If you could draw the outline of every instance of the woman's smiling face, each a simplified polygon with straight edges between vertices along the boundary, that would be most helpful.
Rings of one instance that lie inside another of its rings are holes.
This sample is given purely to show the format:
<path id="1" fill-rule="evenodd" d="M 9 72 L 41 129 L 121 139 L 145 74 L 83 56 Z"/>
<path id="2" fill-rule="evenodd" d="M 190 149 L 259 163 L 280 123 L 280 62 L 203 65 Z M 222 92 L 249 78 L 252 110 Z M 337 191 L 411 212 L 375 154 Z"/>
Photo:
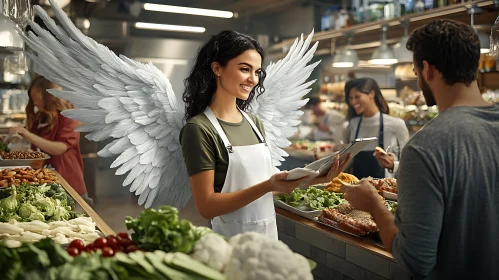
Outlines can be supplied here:
<path id="1" fill-rule="evenodd" d="M 374 93 L 372 92 L 368 94 L 362 92 L 354 88 L 350 90 L 349 98 L 349 102 L 350 106 L 354 108 L 355 112 L 359 115 L 363 114 L 366 109 L 367 108 L 371 108 L 372 106 L 376 106 L 374 98 Z"/>
<path id="2" fill-rule="evenodd" d="M 248 98 L 250 93 L 258 83 L 261 70 L 262 59 L 259 53 L 255 49 L 251 49 L 244 52 L 240 55 L 230 60 L 225 67 L 219 66 L 215 66 L 213 70 L 219 81 L 218 86 L 225 92 L 239 99 L 244 100 Z"/>

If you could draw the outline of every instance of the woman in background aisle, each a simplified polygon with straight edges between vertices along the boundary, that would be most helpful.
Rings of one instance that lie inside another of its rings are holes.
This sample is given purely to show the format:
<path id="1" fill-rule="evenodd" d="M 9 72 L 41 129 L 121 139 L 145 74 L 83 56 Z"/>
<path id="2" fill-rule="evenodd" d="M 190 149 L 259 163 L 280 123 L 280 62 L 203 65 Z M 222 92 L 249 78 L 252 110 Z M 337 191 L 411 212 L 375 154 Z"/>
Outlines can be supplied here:
<path id="1" fill-rule="evenodd" d="M 388 115 L 389 109 L 387 104 L 376 81 L 370 78 L 362 78 L 348 81 L 345 86 L 345 98 L 348 105 L 348 115 L 349 123 L 345 135 L 346 144 L 358 138 L 374 137 L 378 137 L 378 142 L 368 146 L 364 150 L 354 157 L 352 165 L 353 170 L 352 172 L 357 178 L 362 178 L 370 176 L 376 178 L 393 177 L 398 168 L 398 158 L 400 158 L 400 152 L 409 139 L 409 133 L 404 121 L 401 119 Z M 383 149 L 386 149 L 387 153 Z"/>
<path id="2" fill-rule="evenodd" d="M 309 136 L 312 140 L 319 141 L 333 141 L 336 147 L 340 147 L 341 143 L 344 139 L 345 128 L 346 124 L 346 120 L 343 114 L 336 110 L 331 110 L 326 108 L 325 105 L 319 97 L 310 97 L 307 104 L 315 117 L 314 127 L 312 131 Z"/>
<path id="3" fill-rule="evenodd" d="M 48 93 L 47 90 L 59 87 L 43 77 L 37 76 L 32 82 L 28 91 L 29 101 L 26 107 L 26 127 L 16 127 L 10 129 L 9 135 L 18 134 L 31 143 L 34 149 L 38 148 L 50 155 L 52 157 L 44 162 L 45 165 L 51 165 L 75 190 L 79 194 L 86 200 L 90 202 L 86 194 L 86 186 L 84 181 L 83 164 L 82 158 L 80 152 L 80 133 L 73 130 L 79 125 L 78 121 L 73 120 L 65 117 L 60 114 L 64 110 L 72 108 L 71 104 Z"/>

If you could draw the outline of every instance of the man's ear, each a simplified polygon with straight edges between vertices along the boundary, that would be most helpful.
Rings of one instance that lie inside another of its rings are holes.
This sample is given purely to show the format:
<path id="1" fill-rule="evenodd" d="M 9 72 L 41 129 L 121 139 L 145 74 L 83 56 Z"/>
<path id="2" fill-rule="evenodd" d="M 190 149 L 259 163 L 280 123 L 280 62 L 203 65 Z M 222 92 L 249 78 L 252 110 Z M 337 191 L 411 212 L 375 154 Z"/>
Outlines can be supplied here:
<path id="1" fill-rule="evenodd" d="M 434 66 L 429 64 L 426 60 L 423 60 L 423 70 L 421 71 L 424 79 L 428 82 L 428 81 L 432 81 L 435 77 L 436 73 L 435 72 L 436 70 Z"/>

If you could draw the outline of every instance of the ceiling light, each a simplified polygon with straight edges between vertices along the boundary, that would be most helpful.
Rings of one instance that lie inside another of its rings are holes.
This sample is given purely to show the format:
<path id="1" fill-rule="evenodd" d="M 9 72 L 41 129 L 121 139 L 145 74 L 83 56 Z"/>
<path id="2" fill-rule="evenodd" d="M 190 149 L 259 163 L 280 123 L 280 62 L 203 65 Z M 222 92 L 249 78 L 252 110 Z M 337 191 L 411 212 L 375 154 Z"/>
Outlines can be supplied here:
<path id="1" fill-rule="evenodd" d="M 335 56 L 333 60 L 332 67 L 337 68 L 349 68 L 356 67 L 358 63 L 358 58 L 357 53 L 356 51 L 351 49 L 351 45 L 352 35 L 350 34 L 345 34 L 345 38 L 346 36 L 348 38 L 348 42 L 346 46 L 340 49 Z"/>
<path id="2" fill-rule="evenodd" d="M 134 26 L 139 29 L 146 29 L 155 30 L 168 31 L 183 32 L 204 33 L 206 29 L 203 27 L 187 26 L 175 25 L 159 24 L 140 22 L 136 22 Z"/>
<path id="3" fill-rule="evenodd" d="M 404 35 L 398 43 L 393 46 L 393 50 L 395 58 L 400 62 L 412 62 L 413 60 L 413 53 L 407 49 L 406 44 L 407 46 L 408 38 L 408 30 L 409 20 L 404 20 L 406 21 L 401 22 L 401 24 L 404 28 Z"/>
<path id="4" fill-rule="evenodd" d="M 474 4 L 471 8 L 468 9 L 468 12 L 471 16 L 471 25 L 472 27 L 475 31 L 479 39 L 480 45 L 480 53 L 485 54 L 490 52 L 490 39 L 489 35 L 477 30 L 474 23 L 474 18 L 475 14 L 479 14 L 483 12 L 483 9 Z"/>
<path id="5" fill-rule="evenodd" d="M 214 10 L 208 9 L 194 8 L 177 6 L 146 3 L 143 6 L 144 10 L 161 12 L 174 13 L 185 14 L 205 16 L 213 17 L 226 18 L 231 18 L 235 15 L 232 12 L 228 11 Z"/>
<path id="6" fill-rule="evenodd" d="M 392 49 L 388 47 L 387 43 L 386 42 L 386 33 L 388 26 L 383 24 L 382 29 L 382 36 L 381 45 L 374 51 L 372 55 L 371 60 L 367 61 L 371 64 L 376 65 L 389 65 L 397 63 L 398 61 L 395 57 L 395 56 Z"/>

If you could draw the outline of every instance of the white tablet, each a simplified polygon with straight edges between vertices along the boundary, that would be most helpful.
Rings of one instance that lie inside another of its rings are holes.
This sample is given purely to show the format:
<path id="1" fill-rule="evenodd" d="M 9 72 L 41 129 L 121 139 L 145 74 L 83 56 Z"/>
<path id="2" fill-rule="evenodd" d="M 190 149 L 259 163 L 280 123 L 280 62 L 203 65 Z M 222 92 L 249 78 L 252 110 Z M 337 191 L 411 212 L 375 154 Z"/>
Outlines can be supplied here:
<path id="1" fill-rule="evenodd" d="M 311 178 L 324 176 L 328 173 L 332 166 L 334 162 L 334 156 L 340 153 L 340 163 L 349 155 L 347 154 L 352 154 L 352 158 L 355 156 L 367 146 L 374 141 L 378 139 L 377 137 L 372 137 L 368 138 L 363 138 L 355 139 L 341 150 L 321 159 L 311 163 L 307 165 L 303 168 L 296 168 L 288 172 L 287 180 L 296 180 L 307 176 L 311 176 Z"/>

